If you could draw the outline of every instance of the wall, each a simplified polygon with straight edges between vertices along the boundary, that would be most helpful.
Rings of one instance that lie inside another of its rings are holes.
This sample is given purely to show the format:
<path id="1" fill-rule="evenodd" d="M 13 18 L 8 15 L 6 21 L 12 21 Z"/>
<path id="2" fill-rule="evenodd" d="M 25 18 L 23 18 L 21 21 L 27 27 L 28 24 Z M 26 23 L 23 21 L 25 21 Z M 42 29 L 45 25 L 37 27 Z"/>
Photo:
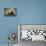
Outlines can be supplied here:
<path id="1" fill-rule="evenodd" d="M 17 24 L 46 24 L 46 0 L 1 0 L 0 3 L 0 44 L 7 44 L 8 42 L 7 35 L 8 37 L 9 32 L 17 32 L 18 31 L 17 28 Z M 6 8 L 13 8 L 13 7 L 17 8 L 17 16 L 15 17 L 5 17 L 4 14 L 3 9 Z"/>

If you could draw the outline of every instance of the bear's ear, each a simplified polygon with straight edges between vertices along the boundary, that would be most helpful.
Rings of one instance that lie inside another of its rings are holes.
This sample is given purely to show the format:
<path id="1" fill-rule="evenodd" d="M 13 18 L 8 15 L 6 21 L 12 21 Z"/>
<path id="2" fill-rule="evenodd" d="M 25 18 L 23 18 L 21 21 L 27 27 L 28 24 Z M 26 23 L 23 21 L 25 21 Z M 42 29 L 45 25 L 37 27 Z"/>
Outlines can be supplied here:
<path id="1" fill-rule="evenodd" d="M 10 40 L 9 36 L 8 39 Z"/>

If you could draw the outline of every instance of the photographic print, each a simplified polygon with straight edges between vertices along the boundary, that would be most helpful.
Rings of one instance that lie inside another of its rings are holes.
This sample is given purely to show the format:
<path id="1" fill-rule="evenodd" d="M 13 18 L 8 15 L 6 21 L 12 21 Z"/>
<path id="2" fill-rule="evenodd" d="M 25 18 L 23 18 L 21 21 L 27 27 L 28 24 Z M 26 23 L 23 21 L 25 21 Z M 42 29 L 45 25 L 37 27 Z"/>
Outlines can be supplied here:
<path id="1" fill-rule="evenodd" d="M 4 8 L 4 16 L 16 16 L 16 8 Z"/>

